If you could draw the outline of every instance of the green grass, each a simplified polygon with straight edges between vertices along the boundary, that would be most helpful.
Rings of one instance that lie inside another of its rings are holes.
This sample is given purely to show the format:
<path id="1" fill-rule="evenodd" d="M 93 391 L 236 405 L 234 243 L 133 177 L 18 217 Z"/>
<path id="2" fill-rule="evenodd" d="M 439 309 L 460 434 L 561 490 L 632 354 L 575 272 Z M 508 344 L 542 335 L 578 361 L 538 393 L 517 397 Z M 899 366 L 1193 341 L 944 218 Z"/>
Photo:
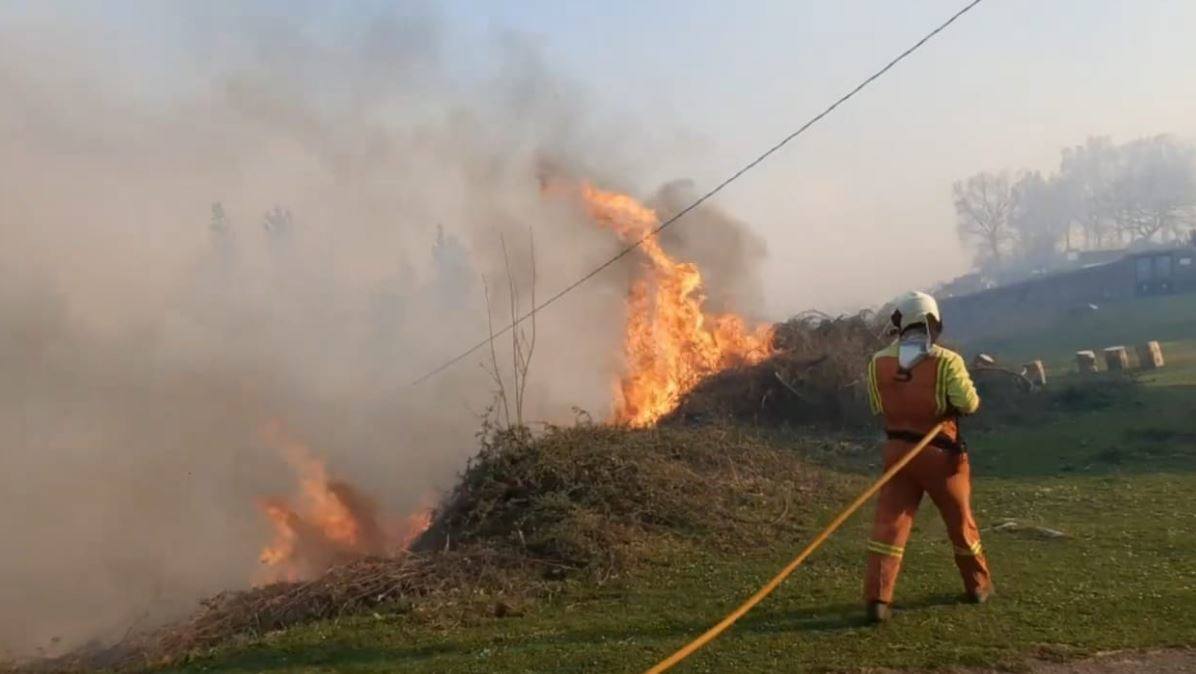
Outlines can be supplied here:
<path id="1" fill-rule="evenodd" d="M 1179 295 L 1153 297 L 1120 302 L 1104 306 L 1094 313 L 1081 315 L 1069 315 L 1063 312 L 1031 331 L 1022 331 L 1015 335 L 975 340 L 965 345 L 969 352 L 985 352 L 993 354 L 1005 362 L 1017 364 L 1034 359 L 1044 359 L 1056 372 L 1074 369 L 1073 359 L 1075 351 L 1092 349 L 1098 352 L 1107 347 L 1122 345 L 1129 346 L 1150 340 L 1156 340 L 1175 347 L 1196 338 L 1196 293 Z"/>
<path id="2" fill-rule="evenodd" d="M 1066 538 L 1051 539 L 1029 530 L 983 532 L 998 589 L 997 599 L 985 606 L 962 605 L 949 544 L 931 504 L 923 504 L 898 588 L 898 615 L 893 623 L 878 629 L 863 625 L 860 604 L 865 539 L 872 507 L 856 517 L 768 600 L 717 641 L 675 670 L 683 672 L 847 671 L 870 667 L 1016 666 L 1031 657 L 1071 658 L 1106 650 L 1196 645 L 1196 401 L 1196 329 L 1167 334 L 1168 368 L 1143 378 L 1144 387 L 1118 395 L 1105 408 L 1053 411 L 1029 425 L 971 435 L 976 492 L 973 501 L 983 528 L 1005 519 L 1066 532 Z M 406 616 L 369 616 L 302 626 L 250 643 L 222 648 L 171 672 L 636 672 L 644 669 L 714 623 L 775 573 L 874 473 L 874 460 L 847 460 L 823 461 L 822 487 L 806 506 L 804 531 L 730 552 L 695 541 L 681 542 L 630 574 L 602 586 L 576 585 L 514 618 L 479 616 L 468 625 L 444 628 Z M 1007 344 L 1007 350 L 1065 362 L 1078 336 L 1071 333 Z M 1140 317 L 1137 334 L 1119 334 L 1121 342 L 1166 331 Z M 1161 326 L 1193 319 L 1159 313 Z"/>

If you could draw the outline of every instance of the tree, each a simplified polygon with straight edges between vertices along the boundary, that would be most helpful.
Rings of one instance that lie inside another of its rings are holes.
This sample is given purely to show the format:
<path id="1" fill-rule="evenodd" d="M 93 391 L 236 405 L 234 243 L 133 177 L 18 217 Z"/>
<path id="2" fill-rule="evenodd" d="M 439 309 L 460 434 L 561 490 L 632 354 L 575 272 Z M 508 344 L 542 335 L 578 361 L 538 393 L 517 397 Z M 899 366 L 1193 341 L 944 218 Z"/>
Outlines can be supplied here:
<path id="1" fill-rule="evenodd" d="M 953 184 L 954 203 L 957 216 L 957 230 L 963 242 L 975 242 L 978 247 L 978 258 L 982 264 L 989 263 L 999 267 L 1002 263 L 1004 251 L 1014 237 L 1010 219 L 1013 201 L 1009 179 L 1006 173 L 995 174 L 983 172 Z"/>
<path id="2" fill-rule="evenodd" d="M 1064 186 L 1057 178 L 1046 179 L 1038 172 L 1024 172 L 1010 188 L 1012 201 L 1010 220 L 1011 229 L 1016 233 L 1016 251 L 1024 263 L 1033 268 L 1048 267 L 1058 253 L 1059 244 L 1065 237 L 1070 223 Z"/>
<path id="3" fill-rule="evenodd" d="M 1089 137 L 1085 144 L 1063 149 L 1058 173 L 1046 176 L 1036 171 L 1021 171 L 1011 185 L 1007 173 L 979 173 L 952 185 L 958 232 L 963 241 L 976 245 L 977 266 L 1006 277 L 1049 268 L 1056 262 L 1061 243 L 1068 252 L 1077 248 L 1102 249 L 1110 245 L 1134 245 L 1184 240 L 1196 224 L 1196 147 L 1165 134 L 1116 145 L 1108 137 Z M 1072 232 L 1077 229 L 1083 234 L 1083 242 L 1073 241 Z"/>
<path id="4" fill-rule="evenodd" d="M 1088 249 L 1102 249 L 1113 230 L 1109 199 L 1109 189 L 1117 163 L 1117 149 L 1108 137 L 1089 137 L 1084 145 L 1063 149 L 1060 167 L 1057 178 L 1060 195 L 1070 224 L 1078 225 L 1084 236 L 1084 247 Z"/>
<path id="5" fill-rule="evenodd" d="M 490 364 L 484 366 L 494 383 L 494 401 L 486 415 L 486 427 L 523 436 L 530 432 L 525 422 L 524 410 L 529 372 L 536 345 L 537 331 L 536 317 L 537 305 L 536 293 L 537 281 L 537 271 L 534 239 L 529 230 L 530 280 L 530 311 L 525 314 L 521 302 L 518 283 L 513 273 L 511 261 L 504 237 L 500 235 L 500 241 L 507 278 L 510 326 L 506 331 L 510 334 L 512 363 L 510 383 L 506 378 L 500 365 L 495 340 L 500 334 L 494 328 L 490 290 L 486 277 L 482 278 L 489 336 Z"/>
<path id="6" fill-rule="evenodd" d="M 1196 148 L 1165 135 L 1134 140 L 1118 148 L 1116 170 L 1109 186 L 1110 213 L 1118 231 L 1129 237 L 1131 243 L 1148 242 L 1156 238 L 1177 238 L 1193 221 L 1193 210 L 1196 205 Z"/>
<path id="7" fill-rule="evenodd" d="M 209 234 L 211 243 L 217 259 L 227 268 L 235 254 L 234 232 L 230 215 L 221 202 L 214 202 L 211 206 L 211 214 L 209 222 Z"/>
<path id="8" fill-rule="evenodd" d="M 284 240 L 291 236 L 294 226 L 294 219 L 290 210 L 276 205 L 263 216 L 262 225 L 263 229 L 272 240 Z"/>
<path id="9" fill-rule="evenodd" d="M 472 268 L 469 253 L 456 237 L 451 234 L 446 233 L 442 225 L 437 225 L 436 237 L 432 250 L 434 265 L 434 276 L 433 285 L 438 301 L 448 306 L 465 306 L 473 287 L 474 272 Z"/>
<path id="10" fill-rule="evenodd" d="M 230 224 L 228 215 L 221 202 L 214 202 L 211 206 L 211 216 L 209 226 L 210 231 L 217 236 L 222 236 L 227 234 L 230 230 Z"/>

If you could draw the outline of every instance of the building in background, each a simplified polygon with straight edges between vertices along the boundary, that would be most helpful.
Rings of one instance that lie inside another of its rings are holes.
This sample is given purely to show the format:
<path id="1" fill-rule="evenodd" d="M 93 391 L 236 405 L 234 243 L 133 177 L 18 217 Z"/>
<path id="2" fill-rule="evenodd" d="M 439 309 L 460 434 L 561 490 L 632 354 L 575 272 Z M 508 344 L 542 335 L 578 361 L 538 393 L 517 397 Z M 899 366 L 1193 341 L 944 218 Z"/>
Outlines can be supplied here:
<path id="1" fill-rule="evenodd" d="M 964 277 L 940 289 L 944 317 L 952 338 L 964 342 L 980 337 L 992 337 L 1004 332 L 1023 330 L 1057 318 L 1061 314 L 1079 314 L 1106 310 L 1119 303 L 1143 297 L 1196 291 L 1196 240 L 1191 245 L 1146 250 L 1128 253 L 1123 251 L 1111 261 L 1075 260 L 1079 266 L 1030 278 L 1019 282 L 967 292 L 952 293 L 983 282 Z"/>

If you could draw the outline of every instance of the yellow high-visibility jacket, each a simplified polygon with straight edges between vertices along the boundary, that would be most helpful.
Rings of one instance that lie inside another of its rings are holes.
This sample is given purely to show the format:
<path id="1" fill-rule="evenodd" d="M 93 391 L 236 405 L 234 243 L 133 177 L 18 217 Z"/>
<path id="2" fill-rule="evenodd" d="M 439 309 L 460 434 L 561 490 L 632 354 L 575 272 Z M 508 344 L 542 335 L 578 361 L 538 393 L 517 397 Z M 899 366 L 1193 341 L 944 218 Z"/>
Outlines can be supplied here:
<path id="1" fill-rule="evenodd" d="M 942 420 L 949 423 L 944 433 L 952 442 L 958 438 L 958 429 L 953 420 L 956 416 L 972 414 L 979 409 L 980 399 L 962 358 L 959 354 L 937 345 L 932 346 L 927 356 L 907 371 L 900 369 L 898 359 L 899 346 L 896 342 L 874 355 L 869 365 L 868 374 L 869 399 L 873 413 L 884 416 L 886 429 L 892 433 L 923 434 Z"/>

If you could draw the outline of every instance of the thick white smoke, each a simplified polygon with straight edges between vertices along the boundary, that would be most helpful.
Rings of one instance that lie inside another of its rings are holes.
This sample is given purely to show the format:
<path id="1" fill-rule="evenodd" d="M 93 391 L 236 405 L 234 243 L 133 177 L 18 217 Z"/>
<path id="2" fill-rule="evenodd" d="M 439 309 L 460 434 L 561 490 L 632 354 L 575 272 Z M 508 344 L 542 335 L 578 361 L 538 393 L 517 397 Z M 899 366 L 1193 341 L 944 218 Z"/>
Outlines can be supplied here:
<path id="1" fill-rule="evenodd" d="M 478 355 L 416 389 L 410 380 L 486 334 L 481 277 L 495 289 L 496 323 L 507 319 L 500 237 L 506 239 L 526 302 L 530 241 L 534 237 L 541 297 L 567 283 L 617 249 L 612 236 L 586 222 L 575 205 L 542 196 L 539 181 L 545 166 L 625 187 L 635 184 L 618 157 L 628 138 L 587 116 L 583 95 L 549 73 L 526 42 L 507 35 L 465 45 L 428 11 L 388 11 L 322 30 L 311 5 L 285 3 L 289 11 L 252 13 L 217 2 L 151 13 L 180 41 L 160 62 L 153 46 L 112 44 L 104 20 L 14 10 L 0 22 L 0 326 L 0 432 L 6 443 L 0 478 L 0 648 L 15 653 L 61 650 L 188 610 L 200 595 L 248 584 L 269 531 L 253 501 L 292 487 L 285 461 L 259 439 L 261 426 L 276 418 L 340 474 L 391 510 L 402 512 L 449 483 L 473 447 L 473 432 L 492 392 Z M 605 415 L 619 361 L 626 276 L 617 273 L 588 286 L 541 318 L 528 416 L 560 422 L 577 405 Z"/>

